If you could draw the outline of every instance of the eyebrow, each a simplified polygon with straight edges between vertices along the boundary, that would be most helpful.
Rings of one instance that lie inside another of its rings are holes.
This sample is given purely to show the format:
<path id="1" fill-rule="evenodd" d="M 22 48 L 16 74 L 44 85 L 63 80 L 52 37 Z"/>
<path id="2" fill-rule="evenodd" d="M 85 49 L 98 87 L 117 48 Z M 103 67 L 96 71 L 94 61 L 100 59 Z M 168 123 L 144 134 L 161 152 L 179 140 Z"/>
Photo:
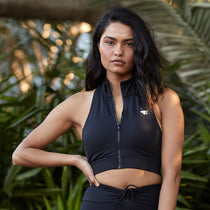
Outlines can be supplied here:
<path id="1" fill-rule="evenodd" d="M 107 38 L 112 40 L 116 40 L 114 37 L 106 36 L 102 39 L 106 39 Z M 134 39 L 132 38 L 128 38 L 130 39 L 125 39 L 122 41 L 134 41 Z"/>

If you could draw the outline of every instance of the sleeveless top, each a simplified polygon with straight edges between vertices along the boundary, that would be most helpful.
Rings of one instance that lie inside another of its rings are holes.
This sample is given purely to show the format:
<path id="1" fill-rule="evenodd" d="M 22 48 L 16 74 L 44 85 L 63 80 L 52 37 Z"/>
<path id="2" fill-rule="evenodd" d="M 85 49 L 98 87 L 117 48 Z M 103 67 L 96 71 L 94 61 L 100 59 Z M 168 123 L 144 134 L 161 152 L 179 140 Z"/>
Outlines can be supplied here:
<path id="1" fill-rule="evenodd" d="M 95 174 L 111 169 L 132 168 L 140 169 L 160 174 L 161 166 L 161 145 L 162 133 L 153 110 L 147 110 L 135 90 L 135 83 L 133 78 L 125 81 L 120 82 L 123 100 L 123 111 L 122 113 L 121 122 L 117 121 L 114 103 L 108 80 L 106 78 L 101 85 L 97 87 L 94 93 L 89 113 L 83 128 L 82 135 L 83 145 L 86 156 Z"/>

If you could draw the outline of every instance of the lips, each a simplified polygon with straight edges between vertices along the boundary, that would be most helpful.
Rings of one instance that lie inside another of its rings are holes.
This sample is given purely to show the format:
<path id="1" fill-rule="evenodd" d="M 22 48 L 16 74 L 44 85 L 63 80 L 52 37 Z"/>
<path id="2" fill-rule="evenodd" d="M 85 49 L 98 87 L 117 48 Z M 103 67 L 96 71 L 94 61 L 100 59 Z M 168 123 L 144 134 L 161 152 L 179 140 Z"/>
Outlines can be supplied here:
<path id="1" fill-rule="evenodd" d="M 111 61 L 114 65 L 121 66 L 125 64 L 125 62 L 119 59 L 116 59 Z"/>

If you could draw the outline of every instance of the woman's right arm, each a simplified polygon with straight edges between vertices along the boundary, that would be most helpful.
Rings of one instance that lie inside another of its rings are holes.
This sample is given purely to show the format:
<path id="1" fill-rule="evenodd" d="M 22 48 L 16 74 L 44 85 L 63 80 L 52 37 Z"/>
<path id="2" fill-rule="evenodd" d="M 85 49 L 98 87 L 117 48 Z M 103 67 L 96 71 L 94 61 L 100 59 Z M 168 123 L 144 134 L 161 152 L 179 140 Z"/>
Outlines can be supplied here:
<path id="1" fill-rule="evenodd" d="M 54 108 L 49 114 L 44 121 L 25 138 L 15 150 L 12 157 L 14 165 L 20 165 L 30 167 L 46 167 L 69 166 L 75 166 L 79 168 L 86 176 L 91 184 L 96 184 L 97 186 L 97 181 L 89 164 L 86 158 L 80 155 L 66 154 L 57 153 L 45 151 L 44 148 L 54 140 L 65 132 L 74 125 L 75 121 L 74 122 L 75 116 L 80 108 L 79 107 L 82 101 L 81 98 L 81 94 L 75 94 Z"/>

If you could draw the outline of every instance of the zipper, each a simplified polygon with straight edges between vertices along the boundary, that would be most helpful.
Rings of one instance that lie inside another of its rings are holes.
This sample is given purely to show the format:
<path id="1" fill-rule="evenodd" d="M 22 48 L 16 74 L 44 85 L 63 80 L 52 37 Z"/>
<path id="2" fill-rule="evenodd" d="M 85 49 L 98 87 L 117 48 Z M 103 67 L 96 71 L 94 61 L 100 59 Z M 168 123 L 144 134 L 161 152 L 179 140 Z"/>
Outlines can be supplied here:
<path id="1" fill-rule="evenodd" d="M 122 168 L 121 167 L 121 151 L 120 148 L 121 150 L 120 145 L 120 129 L 121 127 L 119 122 L 117 122 L 117 136 L 118 150 L 118 169 Z"/>
<path id="2" fill-rule="evenodd" d="M 117 127 L 117 148 L 118 162 L 118 169 L 122 168 L 121 167 L 121 154 L 120 139 L 120 134 L 121 126 L 120 121 L 119 123 L 116 115 L 116 112 L 114 103 L 114 99 L 112 97 L 114 111 L 115 115 L 115 119 Z M 121 119 L 122 121 L 122 117 L 121 115 Z"/>

